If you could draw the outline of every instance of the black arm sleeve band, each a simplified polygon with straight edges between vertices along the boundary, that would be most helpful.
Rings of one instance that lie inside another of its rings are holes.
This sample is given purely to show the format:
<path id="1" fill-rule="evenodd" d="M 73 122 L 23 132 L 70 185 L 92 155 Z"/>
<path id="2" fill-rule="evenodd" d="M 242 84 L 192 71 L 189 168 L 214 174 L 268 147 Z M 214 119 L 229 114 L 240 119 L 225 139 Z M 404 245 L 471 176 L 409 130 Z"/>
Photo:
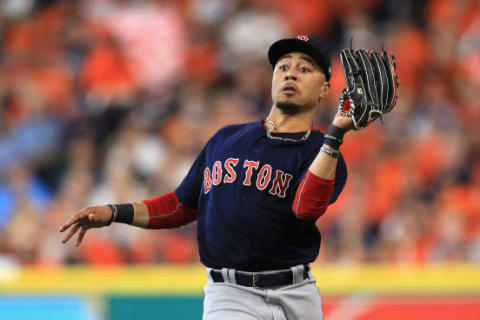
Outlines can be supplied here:
<path id="1" fill-rule="evenodd" d="M 114 221 L 119 223 L 123 223 L 130 224 L 133 222 L 134 214 L 134 208 L 132 204 L 130 203 L 126 203 L 128 204 L 115 204 L 115 207 L 116 205 L 118 211 L 117 216 L 116 216 Z"/>
<path id="2" fill-rule="evenodd" d="M 346 131 L 343 129 L 336 126 L 332 124 L 329 129 L 327 133 L 324 137 L 324 144 L 328 145 L 334 149 L 338 150 L 340 146 L 343 142 L 343 137 Z"/>

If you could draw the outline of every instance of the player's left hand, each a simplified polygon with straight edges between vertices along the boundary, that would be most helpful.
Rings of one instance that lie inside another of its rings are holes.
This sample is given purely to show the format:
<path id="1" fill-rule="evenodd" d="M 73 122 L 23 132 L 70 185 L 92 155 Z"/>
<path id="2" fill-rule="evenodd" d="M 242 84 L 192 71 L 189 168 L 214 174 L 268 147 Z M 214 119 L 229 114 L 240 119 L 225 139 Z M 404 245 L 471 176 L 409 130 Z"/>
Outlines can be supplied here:
<path id="1" fill-rule="evenodd" d="M 348 131 L 354 128 L 354 123 L 352 117 L 343 116 L 340 112 L 337 112 L 332 123 L 334 125 L 345 130 L 346 131 Z"/>
<path id="2" fill-rule="evenodd" d="M 342 93 L 338 107 L 340 112 L 345 116 L 352 117 L 354 124 L 354 130 L 360 130 L 368 126 L 369 124 L 392 110 L 396 104 L 397 98 L 397 90 L 399 86 L 399 80 L 397 75 L 395 57 L 383 48 L 381 52 L 377 52 L 373 50 L 354 50 L 351 45 L 349 49 L 340 50 L 340 58 L 347 86 Z"/>

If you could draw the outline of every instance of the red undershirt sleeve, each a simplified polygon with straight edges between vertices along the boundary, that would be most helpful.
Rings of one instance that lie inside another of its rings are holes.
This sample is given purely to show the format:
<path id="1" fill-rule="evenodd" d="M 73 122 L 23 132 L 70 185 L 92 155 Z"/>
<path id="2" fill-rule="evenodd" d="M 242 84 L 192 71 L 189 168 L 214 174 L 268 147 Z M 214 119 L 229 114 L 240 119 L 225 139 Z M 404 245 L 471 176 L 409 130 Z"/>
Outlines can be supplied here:
<path id="1" fill-rule="evenodd" d="M 179 227 L 187 224 L 196 220 L 196 210 L 185 206 L 180 203 L 174 191 L 142 201 L 148 208 L 148 213 L 149 217 L 148 224 L 146 228 L 151 229 L 167 229 Z"/>
<path id="2" fill-rule="evenodd" d="M 323 179 L 315 175 L 308 170 L 301 182 L 297 190 L 293 204 L 292 209 L 295 215 L 300 219 L 311 220 L 315 220 L 324 214 L 327 208 L 334 189 L 335 179 L 329 180 Z"/>

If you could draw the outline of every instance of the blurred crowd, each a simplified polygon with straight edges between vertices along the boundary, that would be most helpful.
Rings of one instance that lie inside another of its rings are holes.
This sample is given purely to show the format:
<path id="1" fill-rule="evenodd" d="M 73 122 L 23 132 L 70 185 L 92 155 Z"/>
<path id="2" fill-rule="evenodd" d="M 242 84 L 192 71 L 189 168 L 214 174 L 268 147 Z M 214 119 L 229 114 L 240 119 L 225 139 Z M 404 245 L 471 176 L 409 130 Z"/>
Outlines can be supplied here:
<path id="1" fill-rule="evenodd" d="M 323 237 L 319 262 L 354 263 L 374 262 L 409 263 L 480 262 L 480 31 L 480 2 L 475 0 L 335 0 L 163 0 L 90 0 L 76 1 L 4 0 L 0 5 L 0 264 L 24 265 L 198 263 L 195 223 L 178 229 L 155 231 L 115 224 L 108 228 L 89 230 L 81 247 L 61 243 L 60 226 L 77 211 L 88 205 L 143 200 L 175 189 L 210 136 L 223 125 L 264 119 L 270 107 L 271 68 L 266 57 L 267 46 L 282 37 L 309 34 L 325 40 L 332 48 L 333 75 L 331 93 L 318 110 L 316 126 L 325 131 L 335 114 L 340 93 L 345 84 L 337 52 L 348 45 L 352 36 L 355 47 L 378 49 L 383 44 L 396 55 L 400 80 L 398 105 L 391 113 L 365 130 L 348 134 L 342 150 L 349 169 L 347 185 L 340 198 L 317 223 Z"/>

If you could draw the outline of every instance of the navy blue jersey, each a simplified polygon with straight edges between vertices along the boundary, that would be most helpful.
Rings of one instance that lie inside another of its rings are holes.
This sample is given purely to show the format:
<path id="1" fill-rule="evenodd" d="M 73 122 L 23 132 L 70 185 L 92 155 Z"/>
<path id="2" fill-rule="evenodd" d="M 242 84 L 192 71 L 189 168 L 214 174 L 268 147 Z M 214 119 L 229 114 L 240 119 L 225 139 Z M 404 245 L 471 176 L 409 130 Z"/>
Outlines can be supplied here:
<path id="1" fill-rule="evenodd" d="M 205 266 L 213 268 L 231 268 L 248 271 L 256 271 L 282 269 L 314 261 L 318 255 L 321 237 L 314 221 L 299 220 L 292 211 L 292 206 L 298 186 L 309 167 L 317 155 L 323 142 L 323 134 L 315 129 L 306 141 L 296 142 L 287 142 L 268 138 L 262 121 L 252 123 L 227 126 L 218 131 L 208 142 L 192 166 L 188 174 L 176 190 L 176 195 L 182 204 L 197 210 L 197 234 L 201 261 Z M 344 159 L 340 156 L 337 166 L 334 191 L 330 201 L 334 203 L 344 186 L 348 175 Z M 301 138 L 305 133 L 276 133 L 276 135 L 295 139 Z"/>

